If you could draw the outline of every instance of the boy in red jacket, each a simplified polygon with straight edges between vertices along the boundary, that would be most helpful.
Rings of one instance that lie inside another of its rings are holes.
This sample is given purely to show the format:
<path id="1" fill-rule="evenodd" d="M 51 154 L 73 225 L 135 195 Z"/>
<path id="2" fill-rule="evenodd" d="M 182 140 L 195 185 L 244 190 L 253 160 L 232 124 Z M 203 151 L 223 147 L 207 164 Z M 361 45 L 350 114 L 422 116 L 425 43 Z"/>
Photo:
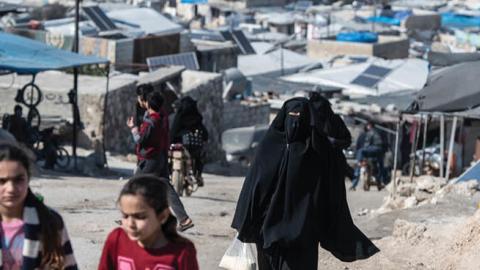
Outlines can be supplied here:
<path id="1" fill-rule="evenodd" d="M 150 92 L 139 97 L 140 106 L 145 108 L 146 112 L 140 127 L 135 126 L 133 117 L 130 117 L 127 122 L 127 125 L 131 130 L 136 146 L 136 152 L 138 160 L 136 175 L 141 174 L 153 174 L 158 176 L 168 184 L 168 199 L 173 210 L 180 223 L 179 230 L 184 231 L 189 228 L 193 227 L 193 222 L 188 216 L 182 203 L 178 195 L 168 180 L 169 176 L 168 163 L 168 143 L 169 138 L 168 133 L 168 117 L 163 107 L 163 98 L 159 92 Z"/>

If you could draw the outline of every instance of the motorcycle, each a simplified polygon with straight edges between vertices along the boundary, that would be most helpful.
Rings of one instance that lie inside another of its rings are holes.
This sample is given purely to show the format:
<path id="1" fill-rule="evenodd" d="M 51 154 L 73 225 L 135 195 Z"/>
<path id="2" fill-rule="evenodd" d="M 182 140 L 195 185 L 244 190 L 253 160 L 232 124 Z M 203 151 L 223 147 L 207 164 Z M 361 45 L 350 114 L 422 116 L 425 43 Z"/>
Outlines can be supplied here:
<path id="1" fill-rule="evenodd" d="M 169 162 L 171 174 L 171 182 L 176 192 L 181 196 L 185 193 L 186 196 L 189 196 L 199 188 L 198 181 L 193 172 L 193 160 L 188 150 L 181 144 L 173 144 L 170 146 L 169 157 Z"/>
<path id="2" fill-rule="evenodd" d="M 379 192 L 384 187 L 381 181 L 377 181 L 378 173 L 378 167 L 377 162 L 375 158 L 364 158 L 360 163 L 360 170 L 359 181 L 363 184 L 363 188 L 365 191 L 369 191 L 371 186 L 376 185 Z"/>
<path id="3" fill-rule="evenodd" d="M 440 145 L 434 145 L 436 146 L 427 147 L 424 149 L 417 150 L 415 153 L 415 163 L 414 176 L 418 176 L 424 173 L 429 175 L 438 176 L 440 175 L 440 167 L 442 156 L 440 153 Z M 402 174 L 406 175 L 410 175 L 410 169 L 413 163 L 414 158 L 412 154 L 410 157 L 410 161 L 403 166 L 402 170 Z M 421 170 L 424 153 L 425 151 L 425 158 L 423 164 L 423 173 Z M 444 168 L 445 170 L 446 163 L 444 159 Z"/>

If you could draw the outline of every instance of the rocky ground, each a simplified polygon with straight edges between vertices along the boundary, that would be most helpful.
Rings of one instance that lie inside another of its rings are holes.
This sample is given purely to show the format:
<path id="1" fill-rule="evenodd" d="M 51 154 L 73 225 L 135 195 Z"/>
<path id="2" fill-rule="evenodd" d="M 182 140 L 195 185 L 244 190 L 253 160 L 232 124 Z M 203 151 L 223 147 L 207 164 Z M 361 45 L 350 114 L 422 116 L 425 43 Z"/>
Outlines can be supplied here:
<path id="1" fill-rule="evenodd" d="M 477 269 L 480 264 L 480 213 L 475 214 L 480 197 L 477 191 L 471 195 L 448 191 L 437 199 L 434 204 L 430 203 L 399 209 L 394 207 L 381 211 L 375 210 L 388 204 L 388 191 L 383 190 L 379 192 L 374 189 L 369 192 L 359 190 L 346 193 L 355 222 L 380 248 L 382 252 L 367 260 L 351 263 L 342 263 L 325 251 L 320 251 L 319 269 L 396 269 Z M 111 229 L 117 226 L 114 221 L 120 218 L 115 202 L 118 193 L 135 164 L 112 158 L 109 163 L 112 169 L 120 174 L 111 174 L 98 178 L 78 176 L 42 171 L 32 182 L 33 189 L 45 196 L 46 203 L 59 211 L 65 219 L 73 244 L 77 260 L 81 269 L 96 269 L 104 240 Z M 196 225 L 184 235 L 195 243 L 201 269 L 218 269 L 218 263 L 236 233 L 229 227 L 243 180 L 242 174 L 245 170 L 225 169 L 218 165 L 210 166 L 210 170 L 224 175 L 205 174 L 206 186 L 187 198 L 183 198 L 184 204 Z"/>

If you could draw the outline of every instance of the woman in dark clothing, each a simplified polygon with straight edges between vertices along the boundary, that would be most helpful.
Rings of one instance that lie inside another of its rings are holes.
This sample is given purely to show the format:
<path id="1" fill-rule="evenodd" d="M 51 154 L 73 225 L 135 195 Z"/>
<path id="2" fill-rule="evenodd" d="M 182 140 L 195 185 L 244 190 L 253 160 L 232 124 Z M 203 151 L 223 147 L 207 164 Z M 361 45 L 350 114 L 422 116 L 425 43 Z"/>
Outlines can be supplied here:
<path id="1" fill-rule="evenodd" d="M 202 122 L 203 118 L 198 110 L 196 101 L 190 97 L 186 96 L 177 101 L 174 107 L 175 107 L 176 112 L 170 132 L 170 139 L 171 143 L 182 143 L 188 150 L 194 161 L 193 172 L 198 182 L 198 186 L 203 186 L 203 181 L 202 177 L 203 167 L 204 150 L 203 147 L 208 140 L 208 132 Z"/>
<path id="2" fill-rule="evenodd" d="M 354 225 L 347 205 L 345 187 L 345 163 L 342 149 L 350 144 L 351 137 L 341 118 L 333 114 L 328 101 L 300 98 L 295 98 L 286 102 L 271 125 L 266 135 L 258 147 L 256 156 L 244 183 L 237 206 L 232 225 L 238 232 L 238 239 L 244 242 L 256 243 L 260 270 L 317 269 L 318 253 L 318 243 L 342 261 L 351 261 L 367 258 L 378 252 L 377 247 Z"/>

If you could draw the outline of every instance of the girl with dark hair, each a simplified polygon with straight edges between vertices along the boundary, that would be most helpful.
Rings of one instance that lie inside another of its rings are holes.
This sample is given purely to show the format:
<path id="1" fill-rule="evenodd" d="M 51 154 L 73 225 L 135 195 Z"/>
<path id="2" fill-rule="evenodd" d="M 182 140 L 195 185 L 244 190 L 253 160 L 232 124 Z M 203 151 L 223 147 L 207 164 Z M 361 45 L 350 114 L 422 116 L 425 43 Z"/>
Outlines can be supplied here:
<path id="1" fill-rule="evenodd" d="M 178 230 L 184 231 L 194 226 L 193 222 L 187 214 L 183 204 L 168 180 L 169 176 L 168 163 L 168 149 L 169 145 L 168 130 L 169 129 L 168 118 L 163 107 L 163 98 L 159 92 L 152 92 L 146 95 L 146 105 L 147 112 L 144 117 L 142 124 L 138 127 L 134 125 L 133 116 L 128 120 L 127 125 L 131 130 L 136 146 L 136 150 L 138 162 L 135 174 L 154 174 L 167 183 L 168 189 L 168 197 L 174 213 L 180 222 Z"/>
<path id="2" fill-rule="evenodd" d="M 133 178 L 124 186 L 119 195 L 118 202 L 122 215 L 121 228 L 114 229 L 109 235 L 104 246 L 98 270 L 125 269 L 162 269 L 195 270 L 199 269 L 196 257 L 196 251 L 193 243 L 179 235 L 176 230 L 176 219 L 170 212 L 167 197 L 168 186 L 154 175 L 140 175 Z"/>
<path id="3" fill-rule="evenodd" d="M 143 121 L 143 118 L 147 109 L 146 107 L 147 99 L 147 95 L 155 91 L 151 84 L 141 84 L 136 87 L 137 100 L 135 112 L 135 124 L 139 126 Z"/>
<path id="4" fill-rule="evenodd" d="M 32 163 L 28 153 L 16 145 L 0 142 L 0 192 L 1 246 L 0 269 L 77 269 L 73 251 L 61 216 L 53 210 L 49 208 L 34 195 L 29 187 Z"/>

